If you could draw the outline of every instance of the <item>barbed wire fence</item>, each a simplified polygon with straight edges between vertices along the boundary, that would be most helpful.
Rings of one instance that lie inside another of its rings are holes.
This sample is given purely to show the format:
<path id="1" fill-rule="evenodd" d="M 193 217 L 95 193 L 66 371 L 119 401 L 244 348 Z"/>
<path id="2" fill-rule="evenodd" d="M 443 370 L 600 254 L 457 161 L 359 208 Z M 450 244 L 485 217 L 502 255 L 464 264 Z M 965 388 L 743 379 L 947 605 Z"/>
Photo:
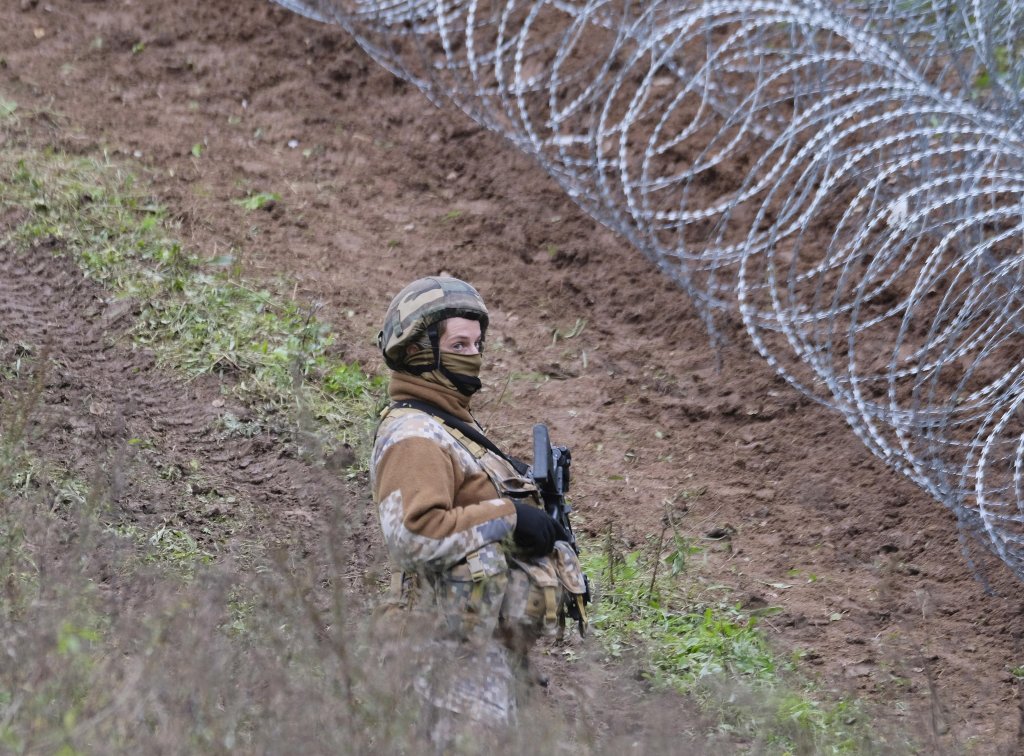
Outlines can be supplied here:
<path id="1" fill-rule="evenodd" d="M 633 243 L 692 298 L 716 340 L 716 313 L 738 313 L 756 349 L 790 384 L 841 413 L 866 447 L 954 511 L 963 531 L 977 536 L 1024 580 L 1024 49 L 1024 0 L 911 0 L 883 2 L 527 0 L 275 0 L 295 12 L 345 28 L 374 59 L 440 103 L 451 102 L 534 157 L 583 209 Z"/>

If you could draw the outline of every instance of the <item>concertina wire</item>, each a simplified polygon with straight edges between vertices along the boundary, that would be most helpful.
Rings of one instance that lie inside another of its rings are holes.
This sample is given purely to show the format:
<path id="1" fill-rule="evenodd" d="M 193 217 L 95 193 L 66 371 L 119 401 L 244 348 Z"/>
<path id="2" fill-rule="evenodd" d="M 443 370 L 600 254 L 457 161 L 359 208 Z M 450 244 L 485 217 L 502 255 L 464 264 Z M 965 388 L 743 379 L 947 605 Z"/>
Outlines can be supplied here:
<path id="1" fill-rule="evenodd" d="M 468 0 L 275 0 L 278 4 L 313 19 L 341 26 L 380 64 L 419 88 L 437 104 L 451 103 L 534 158 L 586 212 L 627 239 L 685 291 L 700 311 L 714 343 L 719 343 L 722 313 L 738 314 L 756 350 L 794 387 L 842 414 L 864 445 L 955 513 L 963 535 L 972 534 L 1024 579 L 1024 160 L 1024 0 L 857 2 Z"/>

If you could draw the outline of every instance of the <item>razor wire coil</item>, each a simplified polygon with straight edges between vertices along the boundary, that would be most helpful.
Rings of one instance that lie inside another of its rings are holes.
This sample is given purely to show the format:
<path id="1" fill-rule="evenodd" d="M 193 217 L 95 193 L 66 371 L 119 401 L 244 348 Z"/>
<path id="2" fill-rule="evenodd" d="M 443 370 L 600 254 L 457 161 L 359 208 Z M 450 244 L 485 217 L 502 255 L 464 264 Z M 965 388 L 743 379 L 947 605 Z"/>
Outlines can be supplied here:
<path id="1" fill-rule="evenodd" d="M 653 0 L 275 0 L 295 12 L 346 28 L 374 58 L 436 100 L 451 102 L 534 157 L 584 210 L 631 241 L 695 301 L 713 334 L 718 311 L 737 311 L 757 351 L 791 384 L 839 412 L 869 449 L 954 511 L 1021 579 L 1024 571 L 1024 0 L 923 0 L 831 3 L 787 0 Z"/>

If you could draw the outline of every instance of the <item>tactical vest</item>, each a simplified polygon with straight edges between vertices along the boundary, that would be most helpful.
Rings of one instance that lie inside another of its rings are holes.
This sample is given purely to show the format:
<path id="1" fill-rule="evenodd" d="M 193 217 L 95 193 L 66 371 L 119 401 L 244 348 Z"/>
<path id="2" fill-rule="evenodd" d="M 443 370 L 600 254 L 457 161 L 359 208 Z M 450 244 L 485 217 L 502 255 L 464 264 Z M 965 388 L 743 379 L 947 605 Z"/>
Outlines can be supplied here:
<path id="1" fill-rule="evenodd" d="M 488 638 L 496 630 L 510 647 L 524 653 L 540 636 L 562 634 L 565 622 L 564 600 L 574 600 L 586 592 L 582 568 L 570 544 L 559 541 L 550 555 L 526 559 L 507 552 L 500 544 L 489 544 L 466 556 L 465 560 L 441 575 L 425 576 L 443 610 L 449 630 L 467 640 Z M 544 507 L 534 482 L 517 472 L 508 461 L 437 417 L 430 416 L 475 459 L 491 481 L 500 497 L 529 502 L 535 506 Z M 392 578 L 392 593 L 404 604 L 420 587 L 420 576 L 399 573 Z M 414 408 L 386 408 L 381 420 L 422 411 Z"/>

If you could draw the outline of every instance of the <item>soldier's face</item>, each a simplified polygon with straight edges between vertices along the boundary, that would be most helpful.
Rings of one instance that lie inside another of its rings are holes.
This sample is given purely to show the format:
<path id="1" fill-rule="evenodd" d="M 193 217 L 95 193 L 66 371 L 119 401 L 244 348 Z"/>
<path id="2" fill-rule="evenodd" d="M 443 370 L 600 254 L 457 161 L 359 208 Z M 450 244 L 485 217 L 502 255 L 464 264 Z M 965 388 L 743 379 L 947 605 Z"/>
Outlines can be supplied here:
<path id="1" fill-rule="evenodd" d="M 444 323 L 444 331 L 439 340 L 439 348 L 441 352 L 453 353 L 463 355 L 475 355 L 480 353 L 481 343 L 481 329 L 479 321 L 458 317 L 448 318 Z"/>

